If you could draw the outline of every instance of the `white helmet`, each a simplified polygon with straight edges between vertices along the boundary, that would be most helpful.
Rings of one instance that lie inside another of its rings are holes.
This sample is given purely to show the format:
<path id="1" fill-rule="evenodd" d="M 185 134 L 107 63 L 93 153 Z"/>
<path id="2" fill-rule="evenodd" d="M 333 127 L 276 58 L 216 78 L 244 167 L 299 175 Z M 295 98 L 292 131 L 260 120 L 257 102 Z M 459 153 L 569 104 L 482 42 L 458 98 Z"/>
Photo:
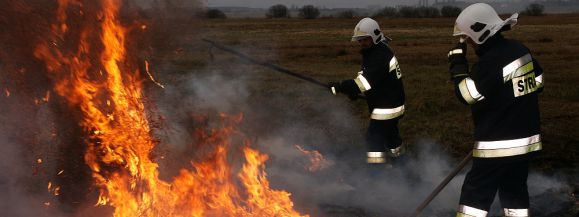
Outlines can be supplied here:
<path id="1" fill-rule="evenodd" d="M 477 3 L 469 6 L 462 11 L 457 18 L 455 23 L 453 36 L 459 36 L 463 35 L 467 36 L 478 44 L 482 44 L 489 38 L 501 30 L 505 25 L 509 25 L 509 29 L 517 23 L 518 14 L 516 13 L 509 18 L 503 21 L 496 12 L 490 5 L 483 3 Z"/>
<path id="2" fill-rule="evenodd" d="M 385 37 L 379 27 L 378 23 L 374 20 L 370 18 L 362 18 L 364 19 L 360 20 L 354 29 L 353 35 L 352 37 L 352 41 L 356 41 L 359 39 L 370 36 L 373 40 L 374 44 L 376 44 L 385 39 L 392 40 L 387 37 Z"/>

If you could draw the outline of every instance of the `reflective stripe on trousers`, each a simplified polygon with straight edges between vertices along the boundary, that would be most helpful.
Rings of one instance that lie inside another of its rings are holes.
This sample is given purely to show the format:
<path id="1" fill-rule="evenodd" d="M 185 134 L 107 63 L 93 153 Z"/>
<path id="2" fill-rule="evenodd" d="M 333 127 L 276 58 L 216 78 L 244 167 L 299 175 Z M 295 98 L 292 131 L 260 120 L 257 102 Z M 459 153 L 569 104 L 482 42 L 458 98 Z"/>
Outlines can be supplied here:
<path id="1" fill-rule="evenodd" d="M 458 210 L 456 217 L 486 217 L 488 212 L 487 211 L 464 205 L 459 205 Z"/>
<path id="2" fill-rule="evenodd" d="M 386 163 L 386 153 L 384 152 L 367 152 L 367 163 Z"/>
<path id="3" fill-rule="evenodd" d="M 529 210 L 527 209 L 511 209 L 505 208 L 503 209 L 505 217 L 528 217 L 529 215 Z"/>
<path id="4" fill-rule="evenodd" d="M 405 107 L 404 109 L 404 105 L 394 108 L 374 108 L 371 114 L 371 119 L 378 120 L 386 120 L 393 119 L 400 116 L 404 113 Z"/>
<path id="5" fill-rule="evenodd" d="M 367 163 L 386 163 L 387 158 L 386 153 L 387 152 L 367 152 Z M 402 155 L 406 152 L 404 145 L 400 145 L 400 146 L 394 149 L 389 149 L 390 153 L 389 152 L 390 156 L 394 157 L 398 157 Z"/>
<path id="6" fill-rule="evenodd" d="M 477 141 L 474 146 L 473 157 L 487 158 L 512 156 L 526 154 L 535 151 L 541 150 L 542 146 L 541 139 L 539 134 L 536 135 L 519 139 L 508 140 L 490 141 Z"/>

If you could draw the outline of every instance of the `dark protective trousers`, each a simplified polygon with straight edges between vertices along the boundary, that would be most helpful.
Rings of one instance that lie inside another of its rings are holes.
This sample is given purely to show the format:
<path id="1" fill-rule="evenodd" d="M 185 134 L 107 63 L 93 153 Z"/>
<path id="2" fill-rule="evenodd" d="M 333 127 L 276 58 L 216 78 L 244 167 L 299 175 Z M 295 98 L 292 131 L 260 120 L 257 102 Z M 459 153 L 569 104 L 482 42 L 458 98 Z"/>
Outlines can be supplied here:
<path id="1" fill-rule="evenodd" d="M 399 118 L 388 120 L 375 120 L 371 119 L 367 132 L 366 138 L 367 150 L 369 152 L 381 152 L 390 153 L 390 149 L 394 149 L 400 147 L 402 143 L 398 127 Z"/>
<path id="2" fill-rule="evenodd" d="M 467 174 L 462 187 L 462 191 L 460 199 L 460 204 L 487 211 L 489 211 L 491 205 L 497 192 L 498 193 L 502 208 L 517 209 L 529 209 L 529 198 L 527 184 L 528 171 L 529 163 L 529 159 L 506 163 L 488 163 L 487 159 L 475 158 L 471 169 Z"/>

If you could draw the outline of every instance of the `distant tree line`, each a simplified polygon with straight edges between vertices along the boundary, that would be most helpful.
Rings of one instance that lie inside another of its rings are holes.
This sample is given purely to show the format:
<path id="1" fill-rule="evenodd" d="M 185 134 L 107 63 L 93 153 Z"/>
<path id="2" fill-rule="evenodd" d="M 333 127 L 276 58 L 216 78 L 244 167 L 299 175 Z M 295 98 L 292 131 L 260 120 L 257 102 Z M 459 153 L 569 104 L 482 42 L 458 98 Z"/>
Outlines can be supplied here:
<path id="1" fill-rule="evenodd" d="M 375 17 L 422 17 L 426 18 L 443 16 L 444 17 L 456 17 L 461 12 L 460 8 L 452 6 L 445 6 L 440 9 L 433 7 L 413 7 L 407 6 L 402 8 L 387 7 L 383 8 L 373 15 Z M 289 9 L 284 5 L 278 4 L 270 7 L 266 15 L 267 18 L 286 18 L 290 17 Z M 320 17 L 320 10 L 316 7 L 312 5 L 306 5 L 298 9 L 298 17 L 308 19 L 314 19 Z M 347 10 L 336 13 L 334 17 L 343 18 L 353 18 L 358 16 L 354 10 Z"/>
<path id="2" fill-rule="evenodd" d="M 445 6 L 441 9 L 434 7 L 413 7 L 408 6 L 400 8 L 388 7 L 383 8 L 373 15 L 375 17 L 404 17 L 408 18 L 413 17 L 422 17 L 426 18 L 443 16 L 444 17 L 456 17 L 461 12 L 461 8 L 450 6 Z M 268 8 L 268 9 L 265 15 L 268 18 L 289 18 L 291 17 L 289 8 L 282 4 L 277 4 Z M 306 5 L 298 9 L 297 17 L 305 19 L 315 19 L 319 17 L 321 13 L 318 7 L 311 5 Z M 218 9 L 208 9 L 205 14 L 205 18 L 220 19 L 226 18 L 225 13 Z M 353 10 L 344 10 L 330 17 L 345 18 L 353 18 L 359 15 Z"/>
<path id="3" fill-rule="evenodd" d="M 377 12 L 372 16 L 377 17 L 392 17 L 415 18 L 423 18 L 446 17 L 457 17 L 463 9 L 453 6 L 444 6 L 440 9 L 436 7 L 426 7 L 422 6 L 420 7 L 416 7 L 406 6 L 398 8 L 390 7 L 386 6 Z"/>
<path id="4" fill-rule="evenodd" d="M 424 18 L 447 17 L 457 17 L 463 9 L 455 6 L 443 6 L 443 8 L 419 6 L 421 7 L 405 6 L 396 8 L 387 6 L 372 14 L 373 17 L 391 17 L 414 18 Z M 267 18 L 291 18 L 290 10 L 288 7 L 282 4 L 277 4 L 268 8 L 266 15 Z M 305 5 L 298 9 L 297 17 L 305 19 L 316 19 L 321 15 L 320 9 L 312 5 Z M 535 16 L 540 16 L 544 14 L 545 7 L 540 4 L 534 3 L 527 6 L 525 10 L 520 12 L 522 15 Z M 222 19 L 226 18 L 226 14 L 217 9 L 208 9 L 205 14 L 205 18 L 215 18 Z M 353 18 L 359 15 L 353 10 L 345 10 L 330 16 L 331 17 L 344 18 Z"/>

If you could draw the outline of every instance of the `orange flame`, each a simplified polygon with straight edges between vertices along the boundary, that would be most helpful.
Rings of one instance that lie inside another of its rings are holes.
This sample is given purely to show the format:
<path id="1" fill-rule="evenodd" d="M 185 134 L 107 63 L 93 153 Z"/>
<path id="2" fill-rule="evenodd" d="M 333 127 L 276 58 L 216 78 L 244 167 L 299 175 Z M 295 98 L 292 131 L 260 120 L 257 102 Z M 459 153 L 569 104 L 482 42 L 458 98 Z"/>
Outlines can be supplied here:
<path id="1" fill-rule="evenodd" d="M 45 102 L 49 102 L 51 94 L 51 92 L 50 91 L 46 91 L 46 93 L 44 97 L 41 99 Z"/>
<path id="2" fill-rule="evenodd" d="M 47 190 L 54 195 L 57 196 L 60 194 L 60 187 L 58 186 L 53 186 L 52 182 L 48 182 Z"/>
<path id="3" fill-rule="evenodd" d="M 296 148 L 302 153 L 308 157 L 310 163 L 306 168 L 308 171 L 313 172 L 318 171 L 324 169 L 329 166 L 329 163 L 319 151 L 315 150 L 310 151 L 305 149 L 299 145 L 295 145 Z"/>
<path id="4" fill-rule="evenodd" d="M 150 72 L 149 67 L 149 62 L 147 61 L 145 61 L 145 71 L 149 77 L 152 82 L 154 83 L 158 86 L 162 88 L 164 88 L 164 86 L 154 79 L 154 78 Z"/>
<path id="5" fill-rule="evenodd" d="M 152 216 L 256 216 L 260 217 L 283 216 L 306 216 L 295 211 L 288 192 L 270 189 L 265 170 L 265 162 L 268 157 L 249 147 L 250 143 L 246 141 L 243 150 L 245 162 L 236 177 L 227 157 L 231 144 L 230 136 L 235 132 L 232 126 L 211 130 L 208 138 L 218 141 L 212 153 L 199 162 L 193 162 L 193 170 L 182 169 L 172 182 L 159 179 L 158 164 L 151 159 L 151 153 L 156 144 L 151 135 L 150 123 L 147 118 L 143 101 L 142 82 L 138 70 L 131 69 L 127 61 L 125 43 L 128 29 L 122 26 L 117 18 L 121 0 L 102 0 L 97 31 L 89 26 L 80 27 L 76 50 L 65 49 L 52 42 L 37 45 L 34 55 L 45 62 L 47 70 L 55 82 L 55 92 L 66 100 L 71 107 L 80 109 L 81 117 L 80 124 L 89 135 L 86 142 L 88 147 L 84 157 L 86 163 L 92 171 L 94 183 L 100 190 L 97 205 L 114 206 L 114 217 Z M 69 0 L 59 0 L 57 23 L 52 26 L 54 41 L 62 40 L 70 36 L 69 31 L 72 31 L 66 23 L 66 9 L 71 5 L 80 5 L 79 1 Z M 222 113 L 221 118 L 231 123 L 238 123 L 242 116 L 229 116 Z M 94 32 L 99 32 L 102 45 L 89 40 Z M 99 61 L 93 61 L 90 57 L 94 52 L 99 52 Z M 58 195 L 58 190 L 53 190 L 54 195 Z"/>

